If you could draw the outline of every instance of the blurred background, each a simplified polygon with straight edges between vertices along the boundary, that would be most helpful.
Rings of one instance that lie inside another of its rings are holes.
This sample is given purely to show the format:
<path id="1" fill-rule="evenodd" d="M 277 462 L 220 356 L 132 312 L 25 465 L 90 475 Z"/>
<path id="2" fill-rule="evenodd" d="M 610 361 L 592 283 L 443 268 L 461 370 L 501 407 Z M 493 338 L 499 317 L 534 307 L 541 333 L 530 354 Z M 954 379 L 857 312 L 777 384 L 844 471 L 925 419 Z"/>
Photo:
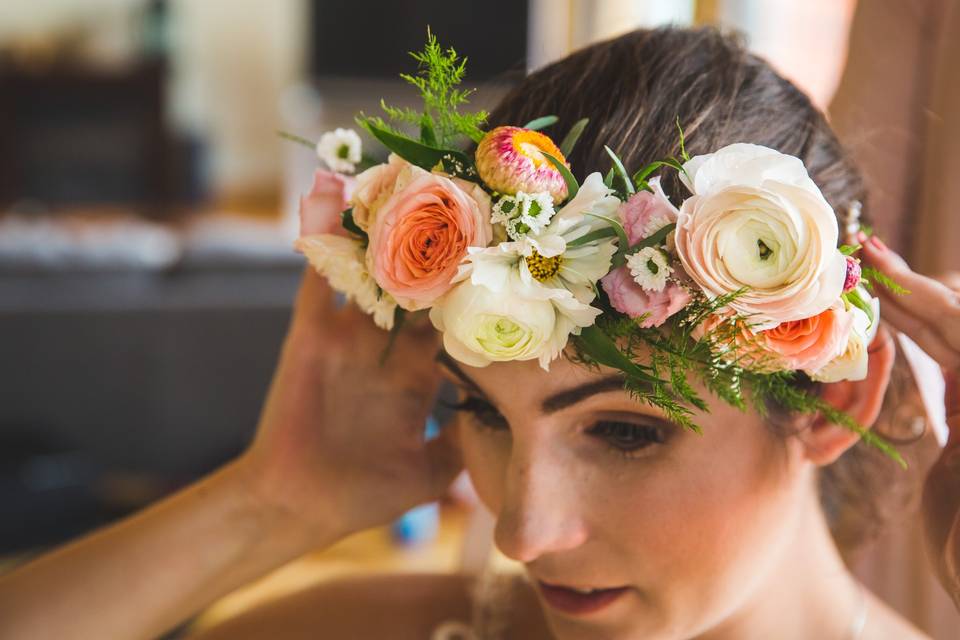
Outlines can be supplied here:
<path id="1" fill-rule="evenodd" d="M 952 247 L 960 238 L 960 223 L 947 213 L 948 197 L 915 197 L 959 167 L 938 161 L 945 122 L 937 105 L 950 98 L 934 81 L 950 54 L 945 14 L 957 15 L 953 1 L 823 0 L 393 0 L 375 7 L 348 0 L 3 0 L 0 4 L 0 572 L 38 551 L 123 515 L 202 475 L 238 453 L 251 437 L 289 315 L 303 260 L 293 252 L 298 196 L 309 189 L 317 158 L 310 150 L 278 138 L 281 129 L 312 139 L 337 126 L 351 126 L 356 111 L 378 112 L 379 100 L 412 105 L 415 97 L 395 77 L 412 66 L 406 51 L 420 49 L 427 26 L 470 59 L 467 84 L 478 87 L 475 104 L 489 107 L 522 75 L 587 44 L 640 26 L 716 24 L 742 32 L 753 49 L 802 87 L 830 116 L 866 170 L 878 230 L 927 274 L 960 267 Z M 256 602 L 350 570 L 468 570 L 484 560 L 487 521 L 472 508 L 469 488 L 461 483 L 448 504 L 419 511 L 390 530 L 369 532 L 299 562 L 215 606 L 199 623 L 214 621 Z M 927 575 L 908 583 L 865 567 L 862 573 L 889 587 L 885 596 L 927 632 L 945 639 L 960 621 Z M 908 573 L 923 562 L 914 555 L 902 560 Z"/>

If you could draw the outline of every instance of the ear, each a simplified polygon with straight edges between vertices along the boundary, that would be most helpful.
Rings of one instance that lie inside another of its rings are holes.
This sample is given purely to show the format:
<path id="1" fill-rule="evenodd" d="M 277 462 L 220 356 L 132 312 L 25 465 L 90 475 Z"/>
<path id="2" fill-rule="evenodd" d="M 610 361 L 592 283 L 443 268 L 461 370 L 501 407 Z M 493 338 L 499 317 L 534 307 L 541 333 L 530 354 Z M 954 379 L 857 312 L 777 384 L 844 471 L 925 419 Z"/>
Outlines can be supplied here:
<path id="1" fill-rule="evenodd" d="M 821 396 L 826 402 L 850 416 L 866 428 L 871 428 L 879 415 L 890 379 L 895 356 L 894 341 L 889 331 L 881 325 L 868 349 L 868 362 L 867 375 L 863 380 L 828 383 L 823 385 Z M 800 437 L 807 459 L 819 466 L 831 464 L 860 439 L 857 434 L 819 415 Z"/>

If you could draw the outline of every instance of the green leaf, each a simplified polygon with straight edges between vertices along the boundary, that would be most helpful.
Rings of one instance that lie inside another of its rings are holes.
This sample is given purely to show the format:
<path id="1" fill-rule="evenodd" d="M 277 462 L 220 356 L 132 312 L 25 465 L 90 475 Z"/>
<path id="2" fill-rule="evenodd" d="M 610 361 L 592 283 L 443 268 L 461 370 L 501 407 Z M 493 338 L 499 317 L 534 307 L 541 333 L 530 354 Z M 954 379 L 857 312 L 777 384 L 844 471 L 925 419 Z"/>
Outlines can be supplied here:
<path id="1" fill-rule="evenodd" d="M 634 194 L 636 190 L 634 184 L 631 180 L 622 162 L 615 152 L 614 152 L 605 144 L 604 149 L 611 158 L 613 162 L 613 168 L 621 179 L 624 185 L 625 190 L 628 195 Z"/>
<path id="2" fill-rule="evenodd" d="M 598 363 L 621 371 L 626 375 L 635 379 L 652 384 L 663 383 L 660 379 L 648 373 L 646 369 L 635 363 L 623 353 L 614 341 L 601 329 L 594 325 L 582 329 L 581 333 L 577 338 L 578 343 L 585 353 Z"/>
<path id="3" fill-rule="evenodd" d="M 864 267 L 862 270 L 862 276 L 884 287 L 896 295 L 906 295 L 912 293 L 900 285 L 891 278 L 882 272 L 872 267 Z"/>
<path id="4" fill-rule="evenodd" d="M 427 113 L 424 113 L 421 119 L 420 134 L 421 138 L 421 142 L 428 146 L 435 147 L 437 146 L 437 141 L 432 119 Z"/>
<path id="5" fill-rule="evenodd" d="M 532 120 L 523 126 L 524 129 L 539 131 L 555 123 L 560 119 L 554 115 L 549 115 L 547 116 L 543 116 Z"/>
<path id="6" fill-rule="evenodd" d="M 685 162 L 689 161 L 690 157 L 687 153 L 685 147 L 685 137 L 683 129 L 680 123 L 679 115 L 677 115 L 676 120 L 676 126 L 678 130 L 679 136 L 679 141 L 681 156 Z"/>
<path id="7" fill-rule="evenodd" d="M 637 188 L 647 188 L 646 180 L 653 172 L 662 167 L 670 167 L 682 171 L 682 165 L 671 159 L 662 161 L 656 161 L 649 164 L 635 173 L 632 179 Z"/>
<path id="8" fill-rule="evenodd" d="M 391 131 L 370 118 L 358 116 L 356 122 L 390 150 L 409 162 L 426 170 L 431 170 L 439 164 L 446 170 L 454 175 L 471 179 L 475 179 L 475 171 L 473 163 L 467 155 L 460 151 L 432 147 L 398 133 Z"/>
<path id="9" fill-rule="evenodd" d="M 615 237 L 617 234 L 615 229 L 611 226 L 594 230 L 578 238 L 566 243 L 566 247 L 575 247 L 584 245 L 594 241 L 610 237 Z"/>
<path id="10" fill-rule="evenodd" d="M 316 143 L 312 142 L 306 138 L 280 130 L 275 131 L 279 137 L 289 140 L 307 147 L 315 151 L 316 149 Z"/>
<path id="11" fill-rule="evenodd" d="M 615 177 L 615 173 L 612 167 L 607 173 L 604 178 L 604 184 L 608 189 L 612 189 L 613 181 Z"/>
<path id="12" fill-rule="evenodd" d="M 664 243 L 668 234 L 676 228 L 676 223 L 670 223 L 661 228 L 650 236 L 641 240 L 635 245 L 629 249 L 629 253 L 633 253 L 647 247 L 655 247 Z"/>
<path id="13" fill-rule="evenodd" d="M 564 138 L 559 147 L 562 154 L 566 157 L 570 155 L 583 132 L 589 122 L 589 118 L 582 118 L 575 123 Z"/>
<path id="14" fill-rule="evenodd" d="M 857 290 L 854 289 L 842 295 L 842 297 L 854 306 L 862 310 L 867 316 L 869 320 L 869 326 L 872 327 L 875 319 L 872 306 L 861 298 Z"/>
<path id="15" fill-rule="evenodd" d="M 855 245 L 848 245 L 844 244 L 839 247 L 839 251 L 846 256 L 850 256 L 861 249 L 863 247 L 859 244 Z"/>
<path id="16" fill-rule="evenodd" d="M 611 228 L 615 231 L 618 239 L 618 249 L 612 260 L 613 267 L 617 267 L 622 266 L 625 262 L 625 255 L 629 248 L 629 241 L 624 228 L 618 220 L 605 216 L 588 212 L 585 212 L 584 215 L 604 220 L 609 223 Z"/>
<path id="17" fill-rule="evenodd" d="M 344 229 L 353 234 L 360 237 L 364 242 L 365 245 L 368 241 L 368 234 L 356 224 L 353 215 L 353 208 L 348 208 L 341 213 L 341 222 Z"/>
<path id="18" fill-rule="evenodd" d="M 545 152 L 541 152 L 557 169 L 561 174 L 566 184 L 568 193 L 567 198 L 568 200 L 575 197 L 579 190 L 579 185 L 577 181 L 565 164 L 553 156 Z"/>

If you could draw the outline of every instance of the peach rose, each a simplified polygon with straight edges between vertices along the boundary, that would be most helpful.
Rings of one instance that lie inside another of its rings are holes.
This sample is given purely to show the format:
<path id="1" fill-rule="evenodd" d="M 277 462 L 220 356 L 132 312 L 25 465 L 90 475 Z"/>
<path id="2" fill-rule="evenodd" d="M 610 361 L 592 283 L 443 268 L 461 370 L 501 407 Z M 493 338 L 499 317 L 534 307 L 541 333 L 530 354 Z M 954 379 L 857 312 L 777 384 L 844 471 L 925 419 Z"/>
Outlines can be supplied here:
<path id="1" fill-rule="evenodd" d="M 849 336 L 853 326 L 854 315 L 845 309 L 844 303 L 838 300 L 833 306 L 819 314 L 805 319 L 784 322 L 772 328 L 760 332 L 764 347 L 778 356 L 785 369 L 812 372 L 819 370 L 831 361 L 845 352 Z"/>
<path id="2" fill-rule="evenodd" d="M 395 154 L 390 154 L 387 163 L 373 166 L 356 176 L 355 185 L 350 203 L 353 208 L 353 220 L 363 231 L 368 231 L 379 208 L 393 193 L 397 188 L 396 181 L 401 171 L 410 164 Z"/>
<path id="3" fill-rule="evenodd" d="M 354 186 L 354 179 L 327 170 L 316 170 L 314 177 L 314 182 L 310 193 L 300 198 L 300 237 L 326 233 L 344 234 L 341 222 L 340 214 L 346 209 Z"/>
<path id="4" fill-rule="evenodd" d="M 400 306 L 408 310 L 422 309 L 430 306 L 451 288 L 451 283 L 469 247 L 487 247 L 492 237 L 490 198 L 477 184 L 432 173 L 408 164 L 399 173 L 396 180 L 396 190 L 380 207 L 369 230 L 369 245 L 367 258 L 371 266 L 370 270 L 380 287 L 394 297 Z"/>

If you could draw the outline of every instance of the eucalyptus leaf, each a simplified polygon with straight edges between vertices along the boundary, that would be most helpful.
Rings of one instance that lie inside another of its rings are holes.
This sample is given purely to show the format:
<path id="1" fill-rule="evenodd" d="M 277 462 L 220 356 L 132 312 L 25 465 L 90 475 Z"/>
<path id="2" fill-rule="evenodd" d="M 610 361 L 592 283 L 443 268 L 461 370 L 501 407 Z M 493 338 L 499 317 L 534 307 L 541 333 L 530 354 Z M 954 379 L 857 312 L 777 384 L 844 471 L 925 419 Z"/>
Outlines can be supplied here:
<path id="1" fill-rule="evenodd" d="M 360 237 L 366 245 L 368 241 L 368 234 L 356 224 L 353 215 L 353 208 L 348 208 L 341 213 L 341 222 L 344 229 L 353 234 Z"/>
<path id="2" fill-rule="evenodd" d="M 599 240 L 610 237 L 615 237 L 617 234 L 615 229 L 611 226 L 594 230 L 586 234 L 567 243 L 567 247 L 577 247 Z"/>
<path id="3" fill-rule="evenodd" d="M 562 154 L 566 157 L 571 154 L 575 146 L 589 122 L 589 118 L 582 118 L 575 123 L 564 138 L 559 147 Z"/>
<path id="4" fill-rule="evenodd" d="M 618 370 L 636 380 L 651 384 L 663 384 L 662 380 L 652 375 L 643 367 L 634 362 L 622 352 L 614 340 L 595 324 L 582 329 L 580 335 L 576 338 L 582 350 L 589 356 L 598 363 Z"/>
<path id="5" fill-rule="evenodd" d="M 558 122 L 559 118 L 554 115 L 546 115 L 532 120 L 522 127 L 526 129 L 538 131 Z"/>
<path id="6" fill-rule="evenodd" d="M 664 161 L 656 161 L 649 164 L 634 174 L 632 179 L 634 184 L 639 188 L 641 184 L 646 185 L 646 179 L 655 171 L 663 167 L 668 167 L 676 169 L 681 172 L 683 166 L 673 160 L 666 160 Z"/>
<path id="7" fill-rule="evenodd" d="M 445 170 L 460 177 L 475 179 L 475 170 L 472 160 L 464 153 L 460 151 L 433 147 L 387 129 L 368 118 L 358 117 L 356 122 L 390 150 L 409 162 L 426 170 L 431 170 L 439 164 L 443 166 Z"/>
<path id="8" fill-rule="evenodd" d="M 872 327 L 875 319 L 872 306 L 867 302 L 862 299 L 856 289 L 854 289 L 846 293 L 842 297 L 854 306 L 862 310 L 867 316 L 869 320 L 869 327 Z"/>
<path id="9" fill-rule="evenodd" d="M 613 167 L 617 174 L 621 179 L 624 185 L 625 190 L 628 196 L 634 194 L 636 190 L 634 184 L 620 159 L 614 151 L 605 145 L 604 148 L 607 153 L 611 158 L 613 162 Z"/>
<path id="10" fill-rule="evenodd" d="M 545 152 L 542 152 L 545 157 L 554 165 L 561 174 L 566 184 L 568 193 L 567 200 L 571 199 L 575 197 L 579 190 L 579 185 L 576 179 L 564 163 L 553 156 Z"/>
<path id="11" fill-rule="evenodd" d="M 612 264 L 614 268 L 621 266 L 625 263 L 625 255 L 629 249 L 629 241 L 624 228 L 621 223 L 617 220 L 603 215 L 586 212 L 585 215 L 606 221 L 614 231 L 618 239 L 618 249 L 612 259 Z"/>
<path id="12" fill-rule="evenodd" d="M 604 178 L 604 184 L 607 188 L 612 189 L 613 181 L 615 177 L 615 173 L 612 167 L 607 173 Z"/>

